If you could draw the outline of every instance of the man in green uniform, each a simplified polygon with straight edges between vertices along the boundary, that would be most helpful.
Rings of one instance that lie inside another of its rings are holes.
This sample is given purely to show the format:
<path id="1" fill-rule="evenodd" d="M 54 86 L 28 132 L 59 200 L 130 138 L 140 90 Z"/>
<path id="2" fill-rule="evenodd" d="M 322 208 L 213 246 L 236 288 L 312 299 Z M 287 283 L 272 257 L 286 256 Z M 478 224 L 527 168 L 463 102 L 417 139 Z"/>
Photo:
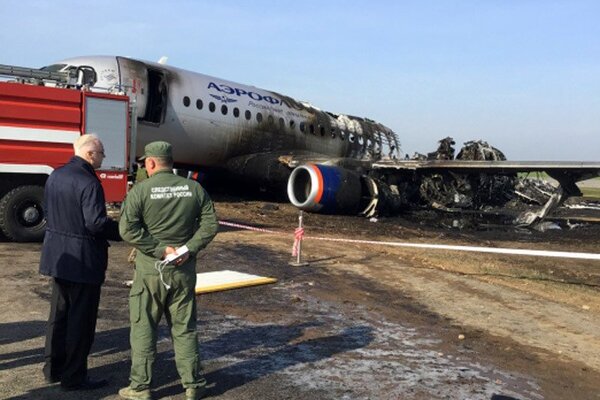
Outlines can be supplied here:
<path id="1" fill-rule="evenodd" d="M 205 247 L 215 236 L 218 226 L 213 204 L 204 190 L 197 182 L 172 174 L 172 148 L 169 143 L 160 141 L 148 144 L 145 148 L 144 162 L 149 178 L 133 186 L 122 207 L 119 229 L 122 237 L 137 249 L 135 275 L 129 299 L 131 330 L 130 334 L 132 361 L 129 386 L 120 390 L 119 395 L 126 399 L 151 399 L 150 389 L 153 363 L 156 355 L 157 329 L 161 316 L 165 315 L 170 328 L 175 352 L 176 366 L 186 393 L 186 400 L 199 399 L 204 391 L 206 382 L 201 373 L 196 330 L 195 272 L 196 253 Z M 181 253 L 187 247 L 188 252 L 169 263 L 169 255 L 176 252 Z"/>

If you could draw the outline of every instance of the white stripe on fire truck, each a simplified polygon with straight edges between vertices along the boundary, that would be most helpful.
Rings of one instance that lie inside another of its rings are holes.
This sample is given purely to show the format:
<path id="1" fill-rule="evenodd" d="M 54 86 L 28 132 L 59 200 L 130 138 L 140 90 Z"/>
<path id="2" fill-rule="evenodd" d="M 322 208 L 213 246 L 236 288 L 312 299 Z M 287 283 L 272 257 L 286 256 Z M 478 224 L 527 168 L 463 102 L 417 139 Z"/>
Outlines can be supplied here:
<path id="1" fill-rule="evenodd" d="M 6 140 L 29 141 L 43 142 L 62 143 L 67 143 L 72 144 L 80 134 L 79 131 L 67 130 L 60 130 L 46 129 L 2 126 L 1 126 L 0 127 L 0 139 Z"/>

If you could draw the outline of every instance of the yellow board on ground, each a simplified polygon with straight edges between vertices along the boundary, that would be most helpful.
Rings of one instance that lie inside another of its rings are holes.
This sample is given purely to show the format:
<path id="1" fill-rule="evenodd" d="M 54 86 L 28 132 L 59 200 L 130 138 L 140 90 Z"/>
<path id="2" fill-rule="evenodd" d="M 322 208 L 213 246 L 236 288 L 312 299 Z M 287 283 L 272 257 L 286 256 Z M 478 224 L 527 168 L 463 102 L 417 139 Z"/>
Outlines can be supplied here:
<path id="1" fill-rule="evenodd" d="M 218 271 L 200 273 L 197 274 L 197 281 L 195 291 L 196 294 L 202 294 L 239 288 L 258 285 L 268 284 L 277 282 L 277 279 L 228 270 L 224 270 Z"/>

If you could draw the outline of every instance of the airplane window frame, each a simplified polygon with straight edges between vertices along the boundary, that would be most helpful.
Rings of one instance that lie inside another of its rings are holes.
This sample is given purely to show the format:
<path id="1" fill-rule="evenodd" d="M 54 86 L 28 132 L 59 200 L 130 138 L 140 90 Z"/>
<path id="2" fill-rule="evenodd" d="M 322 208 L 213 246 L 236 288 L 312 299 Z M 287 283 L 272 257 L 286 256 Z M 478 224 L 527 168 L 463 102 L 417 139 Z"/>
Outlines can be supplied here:
<path id="1" fill-rule="evenodd" d="M 252 114 L 250 110 L 246 110 L 245 113 L 245 118 L 248 122 L 249 121 L 252 119 Z"/>
<path id="2" fill-rule="evenodd" d="M 197 99 L 196 102 L 196 107 L 198 110 L 202 110 L 204 105 L 202 100 L 201 99 Z"/>
<path id="3" fill-rule="evenodd" d="M 186 108 L 190 106 L 191 102 L 191 100 L 189 96 L 184 96 L 183 99 L 183 104 Z"/>
<path id="4" fill-rule="evenodd" d="M 214 102 L 210 102 L 209 105 L 209 110 L 212 114 L 213 113 L 216 111 L 216 104 Z"/>

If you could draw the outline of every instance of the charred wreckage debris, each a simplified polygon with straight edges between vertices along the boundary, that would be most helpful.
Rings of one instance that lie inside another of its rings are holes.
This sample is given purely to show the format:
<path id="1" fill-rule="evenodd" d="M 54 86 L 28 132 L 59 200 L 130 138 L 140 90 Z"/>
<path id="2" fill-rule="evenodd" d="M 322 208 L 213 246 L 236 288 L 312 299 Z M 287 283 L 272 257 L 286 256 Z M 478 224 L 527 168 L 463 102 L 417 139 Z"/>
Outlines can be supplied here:
<path id="1" fill-rule="evenodd" d="M 501 151 L 482 140 L 467 141 L 455 157 L 455 141 L 450 136 L 440 140 L 436 151 L 426 154 L 416 153 L 411 157 L 397 163 L 406 165 L 392 173 L 379 173 L 376 179 L 385 181 L 385 185 L 378 185 L 387 205 L 387 209 L 380 210 L 380 215 L 393 214 L 393 210 L 402 209 L 412 212 L 427 210 L 433 210 L 444 213 L 451 221 L 445 225 L 458 228 L 468 225 L 481 225 L 495 218 L 502 224 L 541 230 L 560 228 L 558 224 L 546 220 L 549 215 L 564 203 L 569 196 L 582 196 L 572 177 L 562 173 L 550 172 L 558 184 L 553 184 L 537 175 L 530 166 L 523 168 L 524 174 L 517 174 L 518 168 L 472 168 L 460 162 L 483 161 L 492 163 L 485 163 L 491 165 L 498 161 L 506 161 L 506 157 Z M 600 204 L 573 198 L 568 201 L 568 208 L 582 208 L 600 210 Z M 415 169 L 405 167 L 415 162 Z M 390 171 L 390 165 L 383 166 L 385 171 Z M 573 226 L 565 219 L 567 227 Z"/>

